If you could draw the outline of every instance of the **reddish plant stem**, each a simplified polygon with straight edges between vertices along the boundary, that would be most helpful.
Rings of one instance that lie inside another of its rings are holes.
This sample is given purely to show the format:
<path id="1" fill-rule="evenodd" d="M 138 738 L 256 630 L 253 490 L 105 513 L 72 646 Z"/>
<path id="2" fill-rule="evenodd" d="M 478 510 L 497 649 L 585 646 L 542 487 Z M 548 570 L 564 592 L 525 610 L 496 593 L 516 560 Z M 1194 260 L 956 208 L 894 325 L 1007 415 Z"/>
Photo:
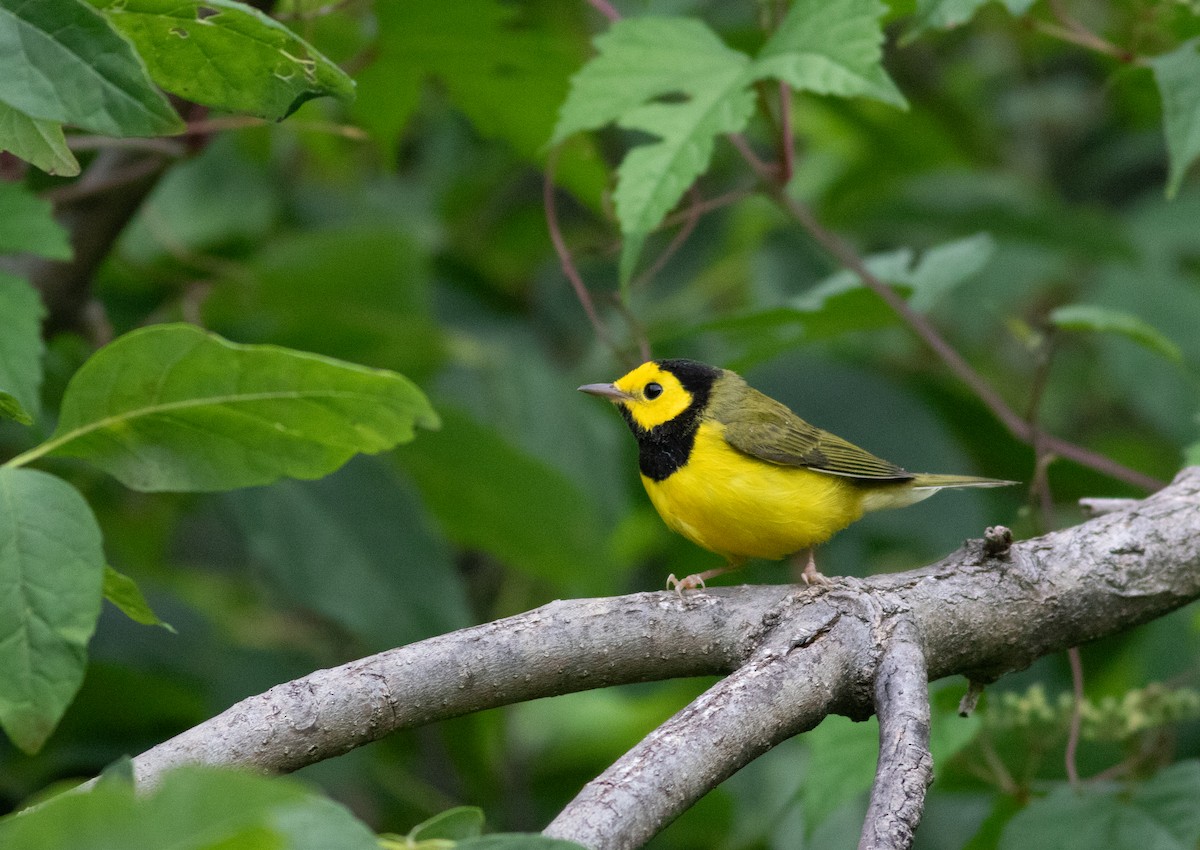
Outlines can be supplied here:
<path id="1" fill-rule="evenodd" d="M 795 161 L 794 138 L 792 120 L 792 93 L 791 88 L 786 82 L 780 81 L 779 86 L 780 110 L 780 139 L 782 170 L 780 178 L 781 183 L 785 185 L 790 182 L 794 173 Z"/>
<path id="2" fill-rule="evenodd" d="M 551 149 L 548 157 L 544 174 L 543 191 L 544 206 L 549 234 L 562 269 L 568 279 L 598 338 L 614 352 L 619 351 L 606 326 L 596 310 L 592 297 L 577 268 L 561 232 L 557 211 L 554 178 L 558 155 L 558 147 Z"/>
<path id="3" fill-rule="evenodd" d="M 621 16 L 618 10 L 606 0 L 588 0 L 589 4 L 602 15 L 611 22 L 619 20 Z"/>
<path id="4" fill-rule="evenodd" d="M 668 215 L 660 224 L 659 229 L 670 227 L 690 220 L 694 217 L 700 217 L 709 212 L 734 204 L 754 194 L 754 189 L 747 188 L 732 190 L 707 200 L 698 200 L 685 209 Z"/>
<path id="5" fill-rule="evenodd" d="M 1138 62 L 1136 55 L 1106 40 L 1089 29 L 1069 13 L 1063 0 L 1050 0 L 1049 7 L 1058 24 L 1034 20 L 1034 28 L 1049 36 L 1110 56 L 1127 63 Z"/>
<path id="6" fill-rule="evenodd" d="M 688 190 L 691 201 L 685 211 L 685 217 L 682 226 L 668 245 L 648 268 L 632 282 L 631 288 L 643 286 L 657 275 L 692 234 L 699 222 L 702 213 L 700 196 L 694 185 Z"/>
<path id="7" fill-rule="evenodd" d="M 1079 777 L 1076 759 L 1076 755 L 1080 738 L 1081 722 L 1081 709 L 1084 697 L 1083 689 L 1084 685 L 1082 664 L 1080 652 L 1078 647 L 1072 647 L 1067 653 L 1072 675 L 1074 701 L 1071 716 L 1065 755 L 1065 767 L 1068 780 L 1072 787 L 1079 787 Z"/>

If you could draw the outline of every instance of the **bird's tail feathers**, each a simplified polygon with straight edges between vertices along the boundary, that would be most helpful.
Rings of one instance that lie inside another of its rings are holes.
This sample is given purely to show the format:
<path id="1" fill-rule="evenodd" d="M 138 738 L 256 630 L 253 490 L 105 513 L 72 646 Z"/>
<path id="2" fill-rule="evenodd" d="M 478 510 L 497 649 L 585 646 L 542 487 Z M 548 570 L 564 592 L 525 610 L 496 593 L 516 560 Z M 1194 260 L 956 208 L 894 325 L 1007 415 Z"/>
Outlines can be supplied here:
<path id="1" fill-rule="evenodd" d="M 912 480 L 912 488 L 920 490 L 965 487 L 994 487 L 1014 485 L 1020 482 L 973 476 L 945 474 L 916 474 Z"/>

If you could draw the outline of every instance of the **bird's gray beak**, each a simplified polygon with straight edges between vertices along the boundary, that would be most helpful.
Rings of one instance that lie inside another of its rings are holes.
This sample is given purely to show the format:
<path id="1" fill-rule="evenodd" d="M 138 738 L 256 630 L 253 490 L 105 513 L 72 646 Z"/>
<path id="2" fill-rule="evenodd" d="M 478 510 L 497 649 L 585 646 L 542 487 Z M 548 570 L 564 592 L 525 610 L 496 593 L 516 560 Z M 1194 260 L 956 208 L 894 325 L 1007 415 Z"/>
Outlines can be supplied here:
<path id="1" fill-rule="evenodd" d="M 611 383 L 595 383 L 585 385 L 578 387 L 579 391 L 593 395 L 603 397 L 614 403 L 619 402 L 632 400 L 633 396 L 617 387 Z"/>

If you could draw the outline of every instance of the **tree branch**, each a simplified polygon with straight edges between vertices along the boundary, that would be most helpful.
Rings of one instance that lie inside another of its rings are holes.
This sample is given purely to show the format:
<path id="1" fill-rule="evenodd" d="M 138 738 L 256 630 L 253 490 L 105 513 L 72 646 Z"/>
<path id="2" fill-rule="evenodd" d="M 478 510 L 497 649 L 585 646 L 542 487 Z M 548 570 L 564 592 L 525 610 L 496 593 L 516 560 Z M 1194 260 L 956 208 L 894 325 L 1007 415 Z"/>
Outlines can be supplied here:
<path id="1" fill-rule="evenodd" d="M 628 850 L 642 845 L 693 803 L 741 767 L 784 740 L 810 728 L 841 705 L 854 658 L 847 640 L 825 640 L 842 616 L 823 607 L 805 611 L 808 594 L 788 594 L 767 618 L 782 617 L 797 628 L 775 631 L 747 663 L 667 721 L 584 788 L 544 831 L 547 836 L 575 841 L 589 847 Z"/>
<path id="2" fill-rule="evenodd" d="M 893 618 L 891 634 L 887 636 L 875 683 L 875 707 L 879 722 L 880 749 L 876 776 L 859 846 L 860 850 L 889 850 L 909 847 L 923 811 L 926 787 L 933 781 L 933 763 L 929 745 L 931 719 L 926 667 L 918 629 L 910 617 L 902 614 Z"/>
<path id="3" fill-rule="evenodd" d="M 686 594 L 655 592 L 613 598 L 558 601 L 517 616 L 405 646 L 277 686 L 138 756 L 132 764 L 139 785 L 153 787 L 172 766 L 192 762 L 246 766 L 269 772 L 292 771 L 403 729 L 503 704 L 616 684 L 694 675 L 731 674 L 671 719 L 583 790 L 547 830 L 557 836 L 577 836 L 596 849 L 636 847 L 736 769 L 788 736 L 813 726 L 830 711 L 863 718 L 879 705 L 884 752 L 871 808 L 884 819 L 876 830 L 901 838 L 883 847 L 899 847 L 921 811 L 921 711 L 912 685 L 922 647 L 929 680 L 959 673 L 985 683 L 1045 655 L 1146 622 L 1200 597 L 1200 466 L 1182 472 L 1172 485 L 1146 499 L 1076 526 L 1002 548 L 972 540 L 937 564 L 909 572 L 835 581 L 830 587 L 748 586 Z"/>

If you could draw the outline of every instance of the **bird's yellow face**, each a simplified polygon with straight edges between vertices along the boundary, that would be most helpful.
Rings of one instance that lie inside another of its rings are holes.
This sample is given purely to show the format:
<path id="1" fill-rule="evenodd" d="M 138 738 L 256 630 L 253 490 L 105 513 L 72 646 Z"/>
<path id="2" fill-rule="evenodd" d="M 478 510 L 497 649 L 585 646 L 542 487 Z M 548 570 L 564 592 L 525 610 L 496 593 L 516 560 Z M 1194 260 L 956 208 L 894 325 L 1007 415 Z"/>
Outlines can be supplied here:
<path id="1" fill-rule="evenodd" d="M 694 399 L 692 393 L 685 389 L 677 377 L 654 362 L 645 362 L 612 384 L 597 384 L 584 386 L 581 390 L 605 397 L 624 408 L 637 426 L 648 431 L 677 417 L 687 409 Z"/>

